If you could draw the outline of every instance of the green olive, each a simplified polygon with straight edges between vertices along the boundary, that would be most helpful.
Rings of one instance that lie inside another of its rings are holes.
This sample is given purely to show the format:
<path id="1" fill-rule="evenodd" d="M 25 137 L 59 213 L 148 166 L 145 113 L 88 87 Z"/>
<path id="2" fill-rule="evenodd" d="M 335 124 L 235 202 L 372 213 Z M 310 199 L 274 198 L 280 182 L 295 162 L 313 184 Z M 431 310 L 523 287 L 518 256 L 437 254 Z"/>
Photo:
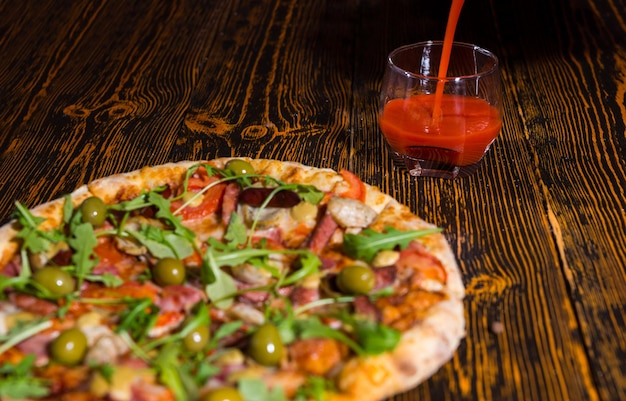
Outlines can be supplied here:
<path id="1" fill-rule="evenodd" d="M 152 271 L 152 275 L 154 282 L 161 286 L 182 284 L 185 280 L 186 270 L 184 264 L 178 259 L 168 257 L 159 260 L 153 268 Z"/>
<path id="2" fill-rule="evenodd" d="M 76 328 L 72 328 L 61 332 L 59 336 L 53 340 L 50 346 L 50 356 L 54 362 L 70 366 L 80 363 L 83 359 L 87 350 L 87 339 L 84 333 L 80 330 Z"/>
<path id="3" fill-rule="evenodd" d="M 69 273 L 57 267 L 45 267 L 38 270 L 33 274 L 33 280 L 51 293 L 56 296 L 63 296 L 72 293 L 75 289 L 75 281 Z"/>
<path id="4" fill-rule="evenodd" d="M 102 225 L 106 220 L 107 208 L 105 203 L 99 197 L 93 196 L 84 200 L 81 204 L 80 209 L 82 213 L 82 220 L 83 222 L 92 224 L 94 227 L 98 227 Z"/>
<path id="5" fill-rule="evenodd" d="M 233 159 L 226 162 L 225 169 L 230 171 L 236 175 L 255 174 L 254 167 L 248 162 L 244 160 L 238 159 Z"/>
<path id="6" fill-rule="evenodd" d="M 183 343 L 186 349 L 191 352 L 199 352 L 203 350 L 209 342 L 210 336 L 210 332 L 208 326 L 204 325 L 200 325 L 193 330 L 189 333 L 183 338 Z"/>
<path id="7" fill-rule="evenodd" d="M 265 366 L 274 366 L 279 364 L 284 352 L 284 347 L 278 330 L 276 326 L 270 323 L 266 323 L 262 325 L 252 334 L 248 350 L 249 355 L 258 363 Z"/>
<path id="8" fill-rule="evenodd" d="M 211 390 L 202 396 L 201 395 L 200 401 L 243 401 L 243 398 L 237 389 L 230 387 L 221 387 Z"/>
<path id="9" fill-rule="evenodd" d="M 359 265 L 352 265 L 344 268 L 340 271 L 337 277 L 337 285 L 343 293 L 357 295 L 368 294 L 373 288 L 375 284 L 375 277 L 372 269 L 367 266 Z"/>

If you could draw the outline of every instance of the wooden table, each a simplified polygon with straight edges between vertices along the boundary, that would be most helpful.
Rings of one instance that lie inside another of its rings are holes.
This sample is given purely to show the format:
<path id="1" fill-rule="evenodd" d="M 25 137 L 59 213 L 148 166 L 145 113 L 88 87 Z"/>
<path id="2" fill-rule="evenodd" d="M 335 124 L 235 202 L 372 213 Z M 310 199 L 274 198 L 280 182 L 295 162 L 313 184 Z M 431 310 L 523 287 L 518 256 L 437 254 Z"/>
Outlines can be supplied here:
<path id="1" fill-rule="evenodd" d="M 395 0 L 235 0 L 231 1 L 61 0 L 4 1 L 0 1 L 0 217 L 6 223 L 17 199 L 31 206 L 60 196 L 95 178 L 170 161 L 236 155 L 299 161 L 314 166 L 351 169 L 363 179 L 409 205 L 418 214 L 444 228 L 460 264 L 466 286 L 467 336 L 453 360 L 422 386 L 397 399 L 424 400 L 626 400 L 626 2 L 622 0 L 467 0 L 455 39 L 484 46 L 499 55 L 503 72 L 505 120 L 503 130 L 478 173 L 460 180 L 414 179 L 392 165 L 377 125 L 378 94 L 386 55 L 399 44 L 442 38 L 450 2 Z"/>

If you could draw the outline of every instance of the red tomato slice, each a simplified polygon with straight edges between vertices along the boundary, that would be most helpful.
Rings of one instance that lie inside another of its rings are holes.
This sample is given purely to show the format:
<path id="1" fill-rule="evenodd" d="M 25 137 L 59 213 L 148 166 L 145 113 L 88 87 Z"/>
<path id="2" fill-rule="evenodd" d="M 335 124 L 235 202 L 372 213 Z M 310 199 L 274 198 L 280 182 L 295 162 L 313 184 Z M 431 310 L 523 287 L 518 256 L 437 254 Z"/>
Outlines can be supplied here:
<path id="1" fill-rule="evenodd" d="M 197 206 L 187 206 L 177 212 L 182 218 L 184 220 L 191 220 L 205 217 L 219 210 L 222 202 L 223 197 L 227 184 L 225 183 L 219 183 L 209 188 L 202 195 L 202 202 Z M 188 191 L 197 192 L 218 179 L 214 177 L 207 177 L 208 181 L 197 177 L 190 177 L 189 182 Z M 172 202 L 171 207 L 172 212 L 176 211 L 185 203 L 181 200 L 176 200 Z"/>
<path id="2" fill-rule="evenodd" d="M 345 181 L 349 183 L 350 189 L 340 195 L 341 197 L 355 199 L 361 201 L 365 200 L 366 191 L 365 184 L 356 175 L 349 171 L 342 168 L 339 172 Z"/>

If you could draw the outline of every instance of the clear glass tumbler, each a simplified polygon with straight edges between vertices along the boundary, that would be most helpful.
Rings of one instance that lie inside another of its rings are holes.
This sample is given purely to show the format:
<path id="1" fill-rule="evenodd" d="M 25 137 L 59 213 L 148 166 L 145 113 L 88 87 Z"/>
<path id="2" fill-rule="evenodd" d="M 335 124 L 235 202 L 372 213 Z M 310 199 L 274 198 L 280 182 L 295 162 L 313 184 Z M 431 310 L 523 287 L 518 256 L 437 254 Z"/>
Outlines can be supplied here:
<path id="1" fill-rule="evenodd" d="M 379 124 L 394 159 L 407 168 L 411 176 L 428 176 L 452 179 L 469 175 L 477 169 L 492 143 L 499 134 L 502 126 L 502 96 L 498 60 L 494 54 L 475 45 L 455 42 L 451 48 L 447 73 L 440 78 L 439 69 L 442 62 L 443 42 L 428 41 L 404 46 L 392 51 L 388 57 L 381 90 Z"/>

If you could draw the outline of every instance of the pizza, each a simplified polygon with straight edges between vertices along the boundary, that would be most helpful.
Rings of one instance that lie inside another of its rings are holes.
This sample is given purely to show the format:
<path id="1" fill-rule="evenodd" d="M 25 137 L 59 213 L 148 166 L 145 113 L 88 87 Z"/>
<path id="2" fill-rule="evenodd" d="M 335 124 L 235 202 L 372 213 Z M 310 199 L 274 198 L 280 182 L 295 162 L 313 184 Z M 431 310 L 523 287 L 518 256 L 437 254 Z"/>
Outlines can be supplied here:
<path id="1" fill-rule="evenodd" d="M 454 355 L 465 333 L 462 279 L 451 249 L 440 229 L 416 216 L 408 208 L 346 170 L 337 171 L 281 161 L 240 158 L 224 158 L 207 161 L 186 161 L 155 166 L 95 180 L 66 196 L 30 209 L 17 201 L 13 219 L 0 230 L 0 400 L 212 400 L 379 400 L 409 390 L 432 375 Z"/>

